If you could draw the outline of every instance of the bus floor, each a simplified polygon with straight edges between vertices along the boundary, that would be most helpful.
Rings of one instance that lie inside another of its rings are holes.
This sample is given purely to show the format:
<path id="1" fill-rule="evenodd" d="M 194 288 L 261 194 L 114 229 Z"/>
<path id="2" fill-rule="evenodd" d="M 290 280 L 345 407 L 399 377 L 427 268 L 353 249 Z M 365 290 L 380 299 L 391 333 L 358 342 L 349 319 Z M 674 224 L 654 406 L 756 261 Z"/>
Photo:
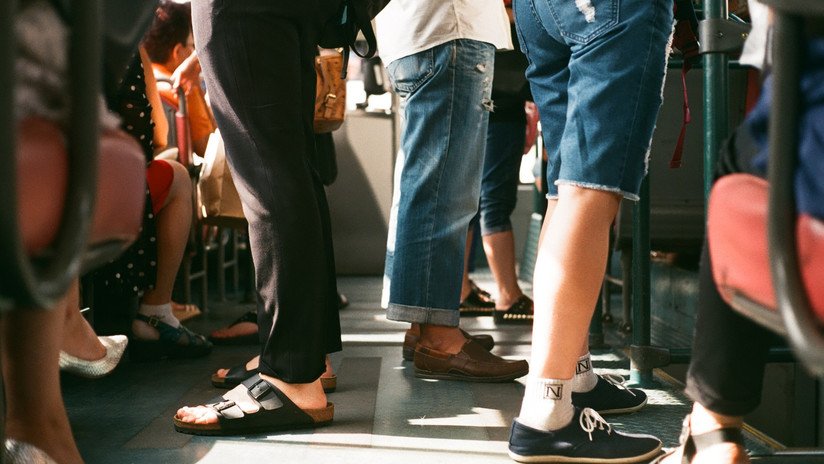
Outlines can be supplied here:
<path id="1" fill-rule="evenodd" d="M 210 376 L 217 368 L 230 367 L 257 354 L 254 346 L 218 346 L 209 357 L 195 360 L 170 360 L 153 363 L 131 363 L 127 358 L 110 376 L 93 381 L 64 376 L 62 380 L 68 412 L 81 453 L 88 463 L 245 463 L 249 462 L 312 463 L 426 462 L 465 463 L 508 463 L 507 442 L 512 419 L 519 413 L 524 378 L 512 383 L 490 384 L 416 379 L 413 366 L 401 359 L 401 346 L 406 324 L 387 321 L 380 305 L 381 277 L 340 277 L 339 288 L 350 299 L 350 306 L 341 311 L 344 351 L 331 355 L 338 377 L 338 389 L 328 397 L 335 405 L 335 420 L 330 426 L 308 431 L 240 437 L 200 437 L 175 433 L 171 420 L 178 406 L 204 403 L 222 393 L 210 384 Z M 682 420 L 690 405 L 678 386 L 661 379 L 660 386 L 648 390 L 649 405 L 637 414 L 606 417 L 615 428 L 628 432 L 652 433 L 661 438 L 666 448 L 677 445 Z M 472 333 L 489 333 L 496 338 L 495 353 L 505 357 L 528 358 L 531 333 L 528 325 L 496 326 L 491 317 L 462 318 L 462 326 Z M 233 320 L 254 305 L 231 302 L 210 302 L 210 312 L 186 322 L 192 329 L 206 333 Z M 619 345 L 614 348 L 592 352 L 597 371 L 629 376 L 629 362 Z M 747 433 L 748 449 L 758 452 L 769 450 L 753 436 Z M 473 278 L 485 288 L 492 288 L 490 275 L 481 273 Z"/>

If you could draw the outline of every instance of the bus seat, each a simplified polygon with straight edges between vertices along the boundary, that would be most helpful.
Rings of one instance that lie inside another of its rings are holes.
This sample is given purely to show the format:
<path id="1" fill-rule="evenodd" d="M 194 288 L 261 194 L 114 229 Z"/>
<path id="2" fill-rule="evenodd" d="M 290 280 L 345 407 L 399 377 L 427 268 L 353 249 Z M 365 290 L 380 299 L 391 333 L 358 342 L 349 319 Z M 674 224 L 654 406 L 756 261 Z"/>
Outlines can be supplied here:
<path id="1" fill-rule="evenodd" d="M 777 311 L 776 297 L 769 271 L 767 228 L 767 210 L 769 186 L 767 180 L 748 174 L 732 174 L 720 178 L 712 189 L 708 213 L 709 248 L 713 266 L 712 270 L 714 279 L 724 300 L 737 310 L 778 333 L 786 335 L 781 316 Z M 796 238 L 800 270 L 810 305 L 819 323 L 824 323 L 824 264 L 824 221 L 802 213 L 797 219 Z"/>
<path id="2" fill-rule="evenodd" d="M 796 212 L 794 177 L 798 169 L 804 169 L 799 163 L 799 123 L 802 112 L 800 93 L 801 72 L 807 41 L 805 25 L 823 27 L 824 23 L 824 0 L 766 0 L 765 4 L 773 8 L 774 18 L 771 40 L 773 62 L 771 114 L 782 116 L 769 118 L 769 160 L 767 181 L 743 174 L 727 176 L 716 183 L 709 200 L 708 229 L 714 276 L 722 296 L 735 310 L 774 331 L 785 335 L 796 357 L 809 373 L 818 377 L 824 376 L 824 290 L 821 284 L 824 273 L 824 221 Z"/>

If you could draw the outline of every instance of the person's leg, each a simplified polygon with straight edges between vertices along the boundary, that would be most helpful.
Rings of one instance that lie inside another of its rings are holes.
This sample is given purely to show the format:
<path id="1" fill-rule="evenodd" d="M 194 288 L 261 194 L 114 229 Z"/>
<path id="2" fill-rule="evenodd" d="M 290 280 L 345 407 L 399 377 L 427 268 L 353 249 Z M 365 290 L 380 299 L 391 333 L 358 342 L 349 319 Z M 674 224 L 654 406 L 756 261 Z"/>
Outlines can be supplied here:
<path id="1" fill-rule="evenodd" d="M 725 428 L 740 429 L 743 423 L 743 416 L 753 411 L 760 403 L 766 359 L 770 345 L 776 341 L 776 335 L 736 312 L 721 298 L 712 276 L 711 256 L 705 246 L 699 276 L 699 302 L 693 339 L 692 356 L 687 376 L 686 394 L 695 401 L 689 420 L 689 427 L 691 435 L 701 435 Z M 739 443 L 727 441 L 697 450 L 693 463 L 749 463 L 744 447 Z M 679 463 L 683 449 L 679 449 L 662 463 Z"/>
<path id="2" fill-rule="evenodd" d="M 591 432 L 586 423 L 606 424 L 594 409 L 614 409 L 608 404 L 600 403 L 601 396 L 576 393 L 576 368 L 586 353 L 587 332 L 604 274 L 610 228 L 622 196 L 636 200 L 660 103 L 671 17 L 671 3 L 624 0 L 617 2 L 599 2 L 591 8 L 566 2 L 515 2 L 516 20 L 522 47 L 530 62 L 527 73 L 541 117 L 550 164 L 547 179 L 551 198 L 558 198 L 553 211 L 548 212 L 542 231 L 534 279 L 535 314 L 530 374 L 520 414 L 513 425 L 509 453 L 516 459 L 564 458 L 567 462 L 585 462 L 605 458 L 634 462 L 652 458 L 662 445 L 655 437 Z M 597 380 L 611 396 L 618 389 Z M 633 110 L 618 120 L 614 115 L 626 113 L 627 106 Z M 569 441 L 577 444 L 571 447 L 561 446 Z M 646 51 L 639 60 L 638 49 Z"/>
<path id="3" fill-rule="evenodd" d="M 161 204 L 155 207 L 157 230 L 157 275 L 154 287 L 147 290 L 143 295 L 138 313 L 150 317 L 154 317 L 173 327 L 177 327 L 181 324 L 172 314 L 171 299 L 175 279 L 185 251 L 191 226 L 192 210 L 192 185 L 187 169 L 179 163 L 172 161 L 154 161 L 147 172 L 147 177 L 154 176 L 163 178 L 171 176 L 171 183 L 159 182 L 149 179 L 150 189 L 154 188 L 169 189 Z M 133 335 L 140 339 L 159 339 L 159 331 L 144 321 L 135 319 L 132 324 Z"/>
<path id="4" fill-rule="evenodd" d="M 97 360 L 103 358 L 106 354 L 106 349 L 98 338 L 92 327 L 80 312 L 79 299 L 79 284 L 76 280 L 69 288 L 64 304 L 56 309 L 65 313 L 61 347 L 61 351 L 75 357 L 86 360 Z"/>
<path id="5" fill-rule="evenodd" d="M 301 409 L 311 409 L 326 406 L 326 398 L 318 378 L 325 370 L 325 354 L 340 349 L 340 333 L 333 268 L 327 209 L 320 180 L 310 167 L 308 152 L 314 149 L 312 123 L 315 82 L 313 62 L 315 52 L 314 23 L 310 24 L 313 1 L 296 8 L 287 8 L 268 2 L 251 2 L 214 8 L 207 4 L 194 5 L 195 36 L 201 49 L 201 59 L 216 118 L 226 145 L 227 156 L 250 228 L 250 241 L 254 258 L 258 292 L 261 303 L 258 319 L 259 330 L 266 336 L 260 359 L 261 377 L 277 387 Z M 189 423 L 211 423 L 218 420 L 214 408 L 197 407 L 179 409 L 177 419 Z M 246 412 L 250 405 L 240 404 Z"/>
<path id="6" fill-rule="evenodd" d="M 487 131 L 480 204 L 481 230 L 483 245 L 489 266 L 497 285 L 498 295 L 496 302 L 496 309 L 508 309 L 522 297 L 523 293 L 518 283 L 515 267 L 515 258 L 514 239 L 510 217 L 516 205 L 520 163 L 524 141 L 526 120 L 524 112 L 522 117 L 499 121 L 492 117 Z"/>
<path id="7" fill-rule="evenodd" d="M 63 337 L 64 312 L 60 310 L 66 303 L 62 300 L 55 310 L 17 310 L 6 313 L 0 319 L 0 344 L 2 348 L 2 361 L 6 403 L 6 437 L 37 446 L 60 464 L 82 463 L 82 459 L 75 444 L 61 394 L 58 364 L 58 355 Z"/>
<path id="8" fill-rule="evenodd" d="M 485 373 L 478 371 L 469 374 L 472 378 L 518 376 L 527 366 L 500 359 L 468 340 L 458 327 L 460 298 L 468 223 L 477 212 L 484 138 L 491 105 L 490 95 L 494 48 L 489 44 L 471 40 L 455 40 L 394 61 L 387 66 L 395 91 L 401 96 L 404 127 L 396 171 L 396 187 L 388 235 L 384 293 L 388 319 L 421 324 L 415 363 L 417 375 L 430 376 L 437 370 L 448 371 L 444 363 L 466 348 L 497 367 Z M 432 114 L 442 115 L 433 119 Z"/>

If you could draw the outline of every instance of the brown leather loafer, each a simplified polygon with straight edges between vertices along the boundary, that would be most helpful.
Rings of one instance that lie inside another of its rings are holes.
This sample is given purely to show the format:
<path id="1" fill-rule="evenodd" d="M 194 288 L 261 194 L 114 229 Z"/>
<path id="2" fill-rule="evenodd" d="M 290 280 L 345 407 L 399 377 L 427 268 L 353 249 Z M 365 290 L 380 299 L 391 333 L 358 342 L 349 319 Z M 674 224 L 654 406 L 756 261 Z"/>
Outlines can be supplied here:
<path id="1" fill-rule="evenodd" d="M 473 340 L 467 340 L 458 354 L 452 354 L 439 351 L 417 344 L 414 354 L 415 373 L 417 377 L 437 379 L 470 381 L 477 382 L 502 382 L 514 380 L 527 374 L 529 369 L 528 364 L 525 360 L 512 361 L 501 358 L 491 353 Z"/>
<path id="2" fill-rule="evenodd" d="M 403 360 L 408 361 L 413 361 L 415 348 L 420 337 L 414 334 L 409 330 L 407 330 L 405 336 L 403 344 L 402 353 Z M 489 351 L 493 348 L 495 343 L 493 337 L 487 334 L 482 334 L 472 335 L 462 330 L 461 331 L 465 338 L 473 340 L 477 342 L 488 351 Z"/>

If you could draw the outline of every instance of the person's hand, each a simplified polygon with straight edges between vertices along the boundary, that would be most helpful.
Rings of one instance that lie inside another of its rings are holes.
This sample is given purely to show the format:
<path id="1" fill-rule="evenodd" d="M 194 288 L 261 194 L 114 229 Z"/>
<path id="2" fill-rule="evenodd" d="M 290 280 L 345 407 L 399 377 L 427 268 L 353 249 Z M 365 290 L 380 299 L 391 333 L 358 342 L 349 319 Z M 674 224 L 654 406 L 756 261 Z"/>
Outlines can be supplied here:
<path id="1" fill-rule="evenodd" d="M 201 67 L 196 52 L 194 52 L 188 57 L 176 68 L 171 77 L 175 88 L 182 87 L 187 95 L 192 87 L 200 85 L 200 79 Z"/>

